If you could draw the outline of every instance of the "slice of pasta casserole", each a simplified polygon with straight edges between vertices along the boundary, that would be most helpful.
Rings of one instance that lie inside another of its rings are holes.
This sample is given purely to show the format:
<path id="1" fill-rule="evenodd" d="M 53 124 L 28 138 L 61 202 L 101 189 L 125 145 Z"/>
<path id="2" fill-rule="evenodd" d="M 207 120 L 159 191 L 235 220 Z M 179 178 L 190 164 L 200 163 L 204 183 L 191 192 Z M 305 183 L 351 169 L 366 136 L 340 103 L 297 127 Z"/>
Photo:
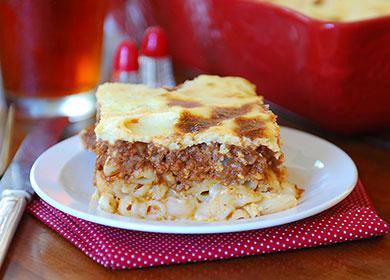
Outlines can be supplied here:
<path id="1" fill-rule="evenodd" d="M 182 219 L 202 221 L 219 221 L 251 218 L 287 209 L 297 204 L 301 190 L 294 185 L 286 181 L 287 172 L 283 164 L 283 154 L 280 147 L 280 129 L 276 122 L 276 117 L 263 103 L 262 96 L 257 96 L 254 85 L 241 78 L 202 75 L 175 88 L 150 88 L 144 85 L 109 83 L 101 85 L 97 92 L 97 102 L 98 110 L 96 126 L 83 131 L 81 135 L 85 146 L 96 153 L 95 179 L 96 191 L 95 196 L 101 209 L 122 215 L 155 220 L 173 220 Z"/>

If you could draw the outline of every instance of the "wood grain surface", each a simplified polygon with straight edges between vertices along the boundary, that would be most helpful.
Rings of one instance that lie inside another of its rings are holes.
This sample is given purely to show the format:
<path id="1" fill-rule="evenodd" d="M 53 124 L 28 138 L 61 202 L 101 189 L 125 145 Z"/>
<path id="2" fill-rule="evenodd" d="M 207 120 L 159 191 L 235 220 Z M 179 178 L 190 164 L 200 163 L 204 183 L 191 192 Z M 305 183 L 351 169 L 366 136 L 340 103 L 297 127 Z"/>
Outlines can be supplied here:
<path id="1" fill-rule="evenodd" d="M 36 219 L 26 213 L 19 227 L 1 271 L 0 277 L 7 279 L 147 279 L 266 279 L 390 279 L 390 235 L 381 237 L 322 247 L 227 260 L 192 264 L 177 265 L 122 271 L 113 271 L 96 264 L 79 250 Z M 280 123 L 284 125 L 297 128 L 311 132 L 327 139 L 345 150 L 354 160 L 358 168 L 360 177 L 380 216 L 390 222 L 390 152 L 386 135 L 384 140 L 375 135 L 366 135 L 351 137 L 336 136 L 329 134 L 281 119 Z M 13 152 L 15 151 L 25 134 L 32 128 L 34 123 L 28 123 L 17 121 L 14 129 Z M 67 135 L 71 135 L 81 128 L 85 123 L 68 129 Z"/>

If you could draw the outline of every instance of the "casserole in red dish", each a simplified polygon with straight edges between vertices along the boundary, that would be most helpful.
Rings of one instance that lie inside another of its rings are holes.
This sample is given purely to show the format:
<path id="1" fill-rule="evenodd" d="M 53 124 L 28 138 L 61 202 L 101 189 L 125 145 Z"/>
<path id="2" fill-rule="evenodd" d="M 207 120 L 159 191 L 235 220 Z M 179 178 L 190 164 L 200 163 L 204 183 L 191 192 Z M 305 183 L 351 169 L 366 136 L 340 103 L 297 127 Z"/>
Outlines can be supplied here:
<path id="1" fill-rule="evenodd" d="M 344 133 L 350 133 L 388 128 L 390 123 L 390 16 L 351 22 L 329 22 L 310 18 L 290 9 L 254 0 L 173 0 L 167 1 L 156 0 L 152 1 L 137 1 L 142 11 L 147 13 L 146 18 L 153 18 L 152 23 L 156 23 L 164 27 L 168 35 L 170 51 L 175 62 L 188 68 L 224 75 L 236 75 L 244 77 L 255 83 L 258 87 L 259 92 L 269 100 L 320 125 L 325 128 Z"/>

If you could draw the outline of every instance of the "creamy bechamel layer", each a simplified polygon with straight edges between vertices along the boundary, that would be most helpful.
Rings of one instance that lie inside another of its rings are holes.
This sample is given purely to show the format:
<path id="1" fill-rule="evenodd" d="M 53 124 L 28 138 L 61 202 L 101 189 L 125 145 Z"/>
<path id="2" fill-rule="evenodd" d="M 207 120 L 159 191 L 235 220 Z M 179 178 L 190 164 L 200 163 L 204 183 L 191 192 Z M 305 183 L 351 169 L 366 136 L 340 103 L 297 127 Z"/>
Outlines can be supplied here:
<path id="1" fill-rule="evenodd" d="M 355 21 L 362 20 L 384 16 L 390 16 L 390 0 L 257 0 L 259 1 L 268 2 L 292 9 L 310 17 L 328 21 Z"/>
<path id="2" fill-rule="evenodd" d="M 279 127 L 276 123 L 276 117 L 263 103 L 262 97 L 256 95 L 255 87 L 245 79 L 234 77 L 225 77 L 201 75 L 193 80 L 189 81 L 174 89 L 150 88 L 144 85 L 108 83 L 100 86 L 97 92 L 98 114 L 99 120 L 95 129 L 97 141 L 106 141 L 112 145 L 117 141 L 153 143 L 167 147 L 173 151 L 201 143 L 214 143 L 229 144 L 244 147 L 252 147 L 265 146 L 276 153 L 276 157 L 280 157 Z"/>

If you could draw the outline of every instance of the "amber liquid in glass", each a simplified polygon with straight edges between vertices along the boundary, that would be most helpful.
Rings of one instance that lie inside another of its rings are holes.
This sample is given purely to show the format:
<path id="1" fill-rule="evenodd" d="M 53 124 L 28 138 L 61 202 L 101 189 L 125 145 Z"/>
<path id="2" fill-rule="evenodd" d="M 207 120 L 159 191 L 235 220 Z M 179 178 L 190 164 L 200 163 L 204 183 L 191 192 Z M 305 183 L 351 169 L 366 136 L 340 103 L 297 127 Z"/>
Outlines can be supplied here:
<path id="1" fill-rule="evenodd" d="M 103 23 L 106 10 L 106 1 L 101 0 L 3 0 L 0 3 L 0 60 L 5 91 L 7 96 L 14 98 L 26 97 L 31 98 L 56 98 L 78 93 L 89 91 L 95 87 L 99 81 L 102 51 Z"/>

